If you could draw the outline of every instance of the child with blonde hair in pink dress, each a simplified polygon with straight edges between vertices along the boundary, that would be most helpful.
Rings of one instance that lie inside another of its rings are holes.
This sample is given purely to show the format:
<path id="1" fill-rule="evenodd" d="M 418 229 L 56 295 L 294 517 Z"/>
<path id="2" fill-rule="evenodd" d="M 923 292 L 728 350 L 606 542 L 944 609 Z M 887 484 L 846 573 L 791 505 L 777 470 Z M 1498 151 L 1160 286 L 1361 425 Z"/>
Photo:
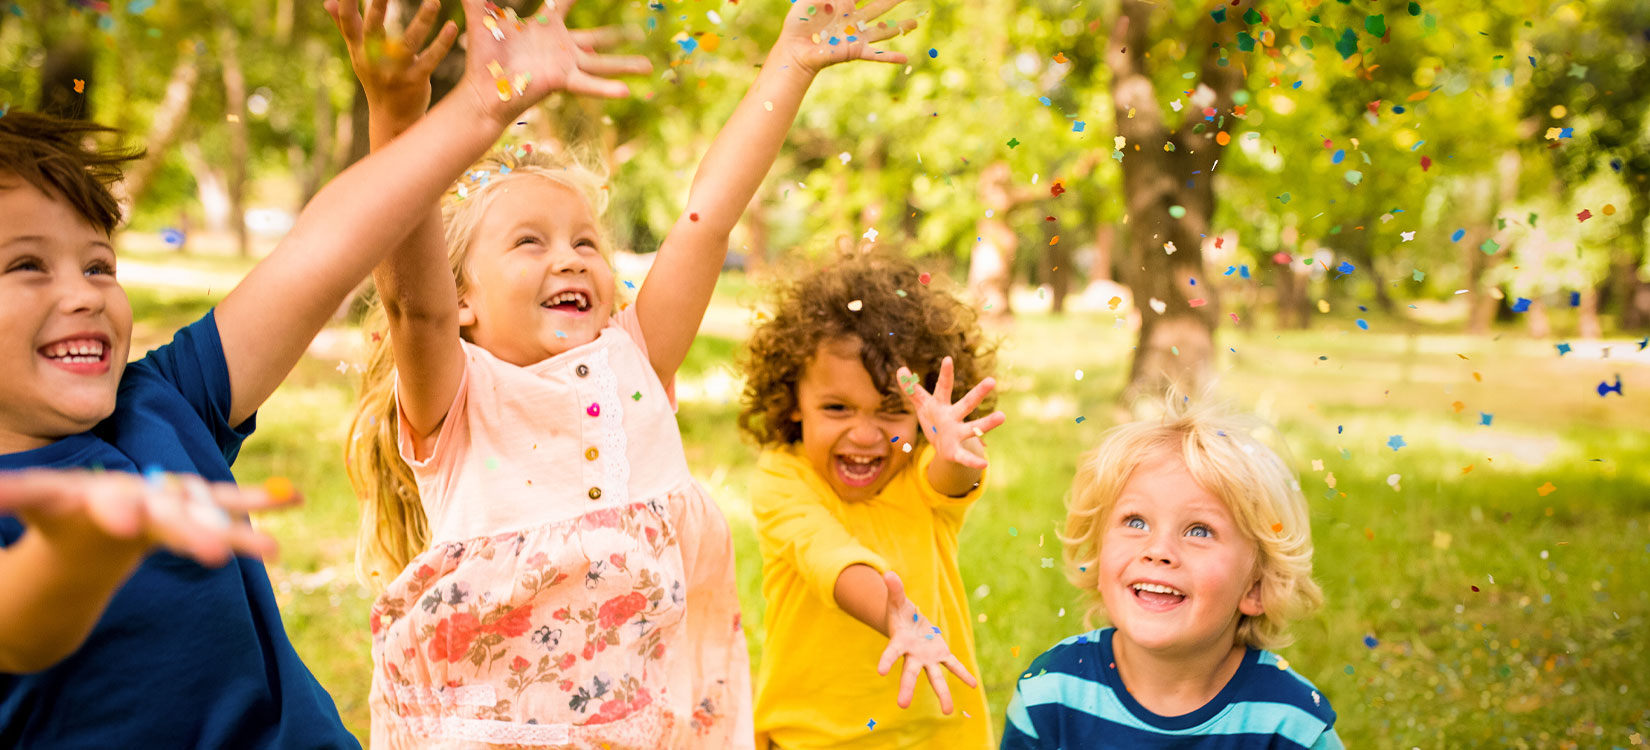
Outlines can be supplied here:
<path id="1" fill-rule="evenodd" d="M 730 533 L 724 517 L 688 470 L 674 414 L 673 379 L 699 327 L 725 256 L 729 232 L 768 170 L 815 74 L 826 66 L 857 59 L 904 63 L 906 56 L 870 47 L 903 28 L 873 21 L 900 0 L 883 0 L 864 9 L 806 15 L 795 5 L 755 82 L 705 156 L 685 209 L 665 239 L 633 305 L 620 304 L 611 261 L 612 243 L 601 222 L 609 191 L 605 173 L 575 158 L 552 158 L 523 146 L 493 155 L 463 175 L 439 216 L 434 209 L 375 273 L 383 317 L 352 429 L 350 470 L 364 509 L 359 551 L 365 570 L 385 584 L 370 616 L 373 636 L 372 745 L 378 747 L 750 748 L 753 744 L 750 674 L 737 597 Z M 415 122 L 429 100 L 428 72 L 455 37 L 449 26 L 416 56 L 435 19 L 435 2 L 426 3 L 398 43 L 382 44 L 383 0 L 369 0 L 366 19 L 330 4 L 370 101 L 375 148 Z M 468 5 L 471 57 L 502 35 L 548 33 L 566 42 L 552 53 L 571 93 L 624 97 L 625 86 L 596 77 L 646 71 L 646 60 L 594 54 L 614 34 L 565 30 L 566 3 L 521 20 Z M 507 98 L 516 82 L 505 70 L 497 95 Z"/>

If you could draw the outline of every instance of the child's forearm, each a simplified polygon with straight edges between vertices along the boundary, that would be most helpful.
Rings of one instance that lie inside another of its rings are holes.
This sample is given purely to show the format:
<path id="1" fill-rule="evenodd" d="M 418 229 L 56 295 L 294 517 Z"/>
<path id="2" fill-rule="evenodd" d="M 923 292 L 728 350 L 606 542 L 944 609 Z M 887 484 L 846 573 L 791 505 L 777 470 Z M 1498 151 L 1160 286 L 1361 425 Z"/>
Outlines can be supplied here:
<path id="1" fill-rule="evenodd" d="M 112 596 L 147 553 L 147 544 L 93 535 L 82 541 L 50 537 L 31 528 L 14 544 L 0 551 L 0 673 L 28 673 L 45 669 L 73 653 L 80 646 L 102 614 Z"/>
<path id="2" fill-rule="evenodd" d="M 278 385 L 351 289 L 418 225 L 452 180 L 490 147 L 502 131 L 504 123 L 485 112 L 473 97 L 449 96 L 406 133 L 335 178 L 312 199 L 282 242 L 218 307 L 217 320 L 234 389 L 230 420 L 233 425 L 250 416 Z M 270 300 L 284 300 L 286 304 L 272 305 Z"/>
<path id="3" fill-rule="evenodd" d="M 962 497 L 972 491 L 983 475 L 983 471 L 937 455 L 928 465 L 927 477 L 931 486 L 940 493 L 952 497 Z M 973 437 L 962 442 L 963 448 L 976 455 L 985 456 L 985 447 L 981 438 Z"/>
<path id="4" fill-rule="evenodd" d="M 865 564 L 855 564 L 847 567 L 838 575 L 833 593 L 836 604 L 847 613 L 884 636 L 888 636 L 887 612 L 888 588 L 882 573 Z"/>

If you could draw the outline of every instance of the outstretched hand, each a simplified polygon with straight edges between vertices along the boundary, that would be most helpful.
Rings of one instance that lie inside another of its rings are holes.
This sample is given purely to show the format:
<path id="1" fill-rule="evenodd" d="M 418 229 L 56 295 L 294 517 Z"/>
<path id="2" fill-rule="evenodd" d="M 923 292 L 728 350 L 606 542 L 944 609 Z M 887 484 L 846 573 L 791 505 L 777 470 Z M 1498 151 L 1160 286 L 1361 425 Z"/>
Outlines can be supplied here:
<path id="1" fill-rule="evenodd" d="M 942 713 L 949 715 L 953 709 L 953 702 L 942 666 L 951 672 L 970 688 L 977 687 L 978 682 L 951 651 L 937 628 L 906 598 L 902 580 L 892 571 L 883 574 L 888 593 L 886 616 L 889 642 L 879 661 L 878 674 L 887 675 L 897 660 L 904 657 L 897 702 L 901 708 L 908 708 L 912 701 L 919 675 L 925 673 L 939 701 Z"/>
<path id="2" fill-rule="evenodd" d="M 936 450 L 935 459 L 949 461 L 971 469 L 982 470 L 987 466 L 982 438 L 988 432 L 1004 423 L 1006 416 L 1000 411 L 972 421 L 966 419 L 995 387 L 995 379 L 987 377 L 956 402 L 952 404 L 951 397 L 954 384 L 954 367 L 952 358 L 946 357 L 942 361 L 934 392 L 930 394 L 916 377 L 905 367 L 898 368 L 897 375 L 902 396 L 915 411 L 924 435 Z"/>
<path id="3" fill-rule="evenodd" d="M 440 7 L 439 0 L 423 0 L 416 14 L 398 38 L 388 38 L 384 25 L 388 0 L 368 0 L 364 19 L 355 0 L 326 0 L 325 9 L 333 19 L 345 41 L 353 71 L 361 83 L 368 103 L 373 110 L 402 123 L 411 123 L 423 115 L 431 97 L 430 75 L 451 49 L 458 36 L 457 26 L 450 21 L 444 24 L 434 38 L 425 43 L 437 19 Z"/>
<path id="4" fill-rule="evenodd" d="M 129 473 L 41 470 L 0 474 L 0 511 L 18 516 L 31 530 L 55 539 L 73 537 L 82 542 L 96 538 L 141 548 L 159 545 L 209 566 L 221 566 L 236 554 L 268 558 L 276 552 L 276 541 L 251 527 L 241 513 L 295 505 L 300 499 L 285 480 L 273 480 L 261 489 L 242 488 L 230 483 L 209 483 L 197 476 L 180 474 L 157 474 L 147 478 Z"/>
<path id="5" fill-rule="evenodd" d="M 526 17 L 479 0 L 462 0 L 467 26 L 465 33 L 466 61 L 465 85 L 476 98 L 482 112 L 502 123 L 509 121 L 553 91 L 564 90 L 575 94 L 618 99 L 629 95 L 628 85 L 605 76 L 644 74 L 652 70 L 651 62 L 641 56 L 597 54 L 593 49 L 616 40 L 620 36 L 604 29 L 575 34 L 565 26 L 565 17 L 573 4 L 572 0 L 549 0 L 547 6 Z"/>
<path id="6" fill-rule="evenodd" d="M 872 45 L 916 28 L 917 21 L 909 19 L 896 23 L 875 20 L 904 0 L 874 0 L 859 8 L 854 8 L 854 0 L 796 0 L 789 8 L 774 50 L 788 55 L 800 68 L 815 74 L 827 66 L 854 60 L 867 60 L 898 64 L 909 62 L 905 53 L 877 48 Z"/>

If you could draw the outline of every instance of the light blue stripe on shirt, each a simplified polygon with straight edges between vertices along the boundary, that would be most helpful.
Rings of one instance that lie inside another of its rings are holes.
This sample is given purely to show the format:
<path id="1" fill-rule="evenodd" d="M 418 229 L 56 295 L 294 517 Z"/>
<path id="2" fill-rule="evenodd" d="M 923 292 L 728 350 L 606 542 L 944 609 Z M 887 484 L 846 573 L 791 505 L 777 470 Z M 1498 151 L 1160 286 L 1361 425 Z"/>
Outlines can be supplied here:
<path id="1" fill-rule="evenodd" d="M 1278 735 L 1305 747 L 1312 747 L 1324 733 L 1327 723 L 1303 709 L 1283 703 L 1243 701 L 1232 704 L 1204 724 L 1181 730 L 1169 730 L 1144 723 L 1125 708 L 1109 686 L 1059 672 L 1048 672 L 1021 680 L 1009 717 L 1021 731 L 1035 738 L 1027 710 L 1033 706 L 1055 704 L 1139 731 L 1165 735 L 1202 735 L 1259 734 Z M 1023 698 L 1024 703 L 1016 712 L 1015 707 Z"/>

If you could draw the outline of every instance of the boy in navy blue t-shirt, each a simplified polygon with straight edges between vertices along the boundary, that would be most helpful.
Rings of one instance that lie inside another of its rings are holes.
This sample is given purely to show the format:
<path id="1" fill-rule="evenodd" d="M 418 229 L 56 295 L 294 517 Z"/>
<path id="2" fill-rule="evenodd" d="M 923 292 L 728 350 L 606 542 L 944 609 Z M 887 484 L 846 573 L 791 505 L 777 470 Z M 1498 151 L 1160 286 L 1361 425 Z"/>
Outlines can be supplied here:
<path id="1" fill-rule="evenodd" d="M 126 364 L 132 326 L 130 305 L 117 281 L 111 235 L 120 213 L 107 189 L 124 157 L 86 148 L 85 139 L 103 129 L 17 111 L 0 115 L 0 472 L 28 469 L 38 481 L 75 483 L 41 469 L 101 469 L 113 472 L 165 472 L 227 483 L 241 443 L 253 430 L 255 414 L 349 292 L 428 212 L 414 197 L 443 191 L 444 177 L 472 165 L 525 109 L 556 88 L 586 88 L 611 82 L 549 64 L 546 50 L 570 43 L 565 28 L 546 17 L 507 23 L 477 2 L 466 1 L 470 53 L 463 82 L 410 130 L 337 177 L 310 202 L 288 235 L 213 311 L 137 362 Z M 242 749 L 358 748 L 325 690 L 301 662 L 286 637 L 263 564 L 241 556 L 217 568 L 147 546 L 158 541 L 210 562 L 223 562 L 229 547 L 245 552 L 267 548 L 243 526 L 221 518 L 214 538 L 209 511 L 193 524 L 149 516 L 152 525 L 121 538 L 90 503 L 16 502 L 17 478 L 0 483 L 0 504 L 17 515 L 0 515 L 0 747 Z M 208 500 L 165 512 L 198 514 L 216 509 Z"/>
<path id="2" fill-rule="evenodd" d="M 1113 626 L 1068 638 L 1039 656 L 1017 682 L 1001 744 L 1003 750 L 1108 748 L 1341 749 L 1334 727 L 1335 714 L 1317 689 L 1268 649 L 1287 645 L 1286 625 L 1320 606 L 1322 593 L 1311 577 L 1312 547 L 1307 506 L 1295 475 L 1277 453 L 1254 439 L 1249 421 L 1172 396 L 1161 422 L 1142 421 L 1113 428 L 1080 463 L 1071 491 L 1063 539 L 1069 579 L 1096 598 L 1090 616 L 1101 611 Z"/>

